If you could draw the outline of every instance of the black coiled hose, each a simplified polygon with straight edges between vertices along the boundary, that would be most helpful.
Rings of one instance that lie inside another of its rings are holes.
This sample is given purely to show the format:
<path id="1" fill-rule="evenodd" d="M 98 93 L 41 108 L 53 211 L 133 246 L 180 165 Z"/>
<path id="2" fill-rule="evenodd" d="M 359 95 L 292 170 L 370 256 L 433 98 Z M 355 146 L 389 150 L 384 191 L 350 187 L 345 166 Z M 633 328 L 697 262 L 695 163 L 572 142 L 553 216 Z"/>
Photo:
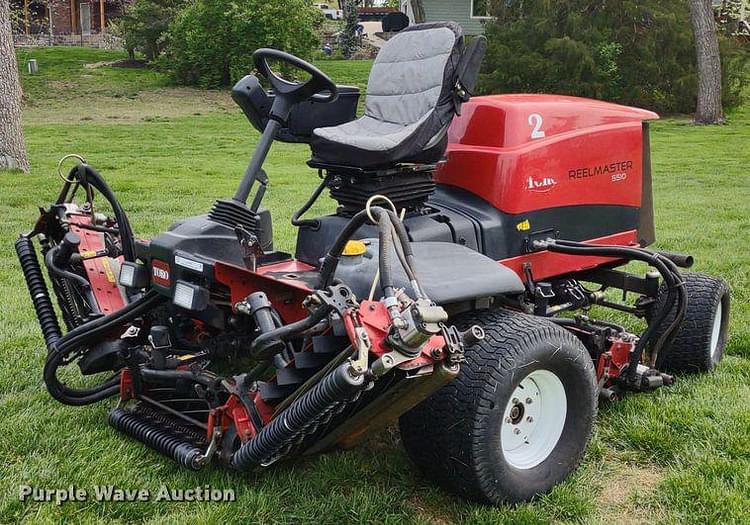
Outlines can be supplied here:
<path id="1" fill-rule="evenodd" d="M 22 235 L 15 243 L 16 252 L 20 263 L 43 336 L 48 349 L 61 339 L 61 332 L 57 317 L 48 292 L 37 257 L 35 248 L 31 239 Z"/>
<path id="2" fill-rule="evenodd" d="M 173 459 L 182 466 L 198 471 L 202 466 L 200 459 L 203 453 L 198 447 L 187 441 L 175 432 L 153 421 L 146 416 L 119 408 L 115 408 L 109 413 L 108 420 L 109 424 L 119 431 L 145 444 L 154 450 Z"/>
<path id="3" fill-rule="evenodd" d="M 323 419 L 340 404 L 352 400 L 356 394 L 367 386 L 363 376 L 355 377 L 349 373 L 350 364 L 342 364 L 303 395 L 260 431 L 255 438 L 245 443 L 232 457 L 232 466 L 239 470 L 245 470 L 274 461 L 283 449 L 294 442 L 310 428 Z"/>

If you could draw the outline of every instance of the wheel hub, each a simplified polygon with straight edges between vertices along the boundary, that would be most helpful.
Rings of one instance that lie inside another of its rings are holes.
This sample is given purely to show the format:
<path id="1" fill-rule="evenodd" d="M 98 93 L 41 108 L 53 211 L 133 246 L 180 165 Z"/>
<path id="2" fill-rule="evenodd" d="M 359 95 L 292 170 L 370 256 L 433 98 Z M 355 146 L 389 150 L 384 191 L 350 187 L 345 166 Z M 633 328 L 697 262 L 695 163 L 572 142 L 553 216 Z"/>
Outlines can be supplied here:
<path id="1" fill-rule="evenodd" d="M 553 451 L 562 434 L 567 412 L 567 398 L 561 380 L 549 370 L 536 370 L 525 377 L 515 389 L 505 409 L 501 433 L 501 446 L 504 458 L 512 466 L 519 469 L 529 469 L 543 462 Z"/>
<path id="2" fill-rule="evenodd" d="M 525 410 L 524 405 L 517 401 L 511 408 L 510 413 L 511 424 L 518 425 L 522 421 L 524 414 Z"/>
<path id="3" fill-rule="evenodd" d="M 722 309 L 722 304 L 720 301 L 716 310 L 713 323 L 712 330 L 710 345 L 711 359 L 715 361 L 716 357 L 717 351 L 719 347 L 719 343 L 721 332 L 723 312 Z"/>

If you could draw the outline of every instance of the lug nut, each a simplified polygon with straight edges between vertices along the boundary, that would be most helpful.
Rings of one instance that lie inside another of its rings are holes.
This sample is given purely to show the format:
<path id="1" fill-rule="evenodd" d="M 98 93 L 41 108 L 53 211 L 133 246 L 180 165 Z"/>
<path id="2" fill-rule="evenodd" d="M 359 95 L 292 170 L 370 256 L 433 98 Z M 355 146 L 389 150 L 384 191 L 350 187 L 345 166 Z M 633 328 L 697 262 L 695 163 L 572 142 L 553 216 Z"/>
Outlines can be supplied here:
<path id="1" fill-rule="evenodd" d="M 527 397 L 525 401 L 527 405 L 528 404 L 532 404 L 533 402 L 532 398 L 528 397 Z"/>
<path id="2" fill-rule="evenodd" d="M 521 430 L 518 428 L 514 428 L 513 432 L 516 436 L 517 435 L 521 433 Z"/>
<path id="3" fill-rule="evenodd" d="M 527 416 L 526 420 L 527 422 L 532 423 L 534 420 L 532 416 Z"/>
<path id="4" fill-rule="evenodd" d="M 512 400 L 512 404 L 517 404 L 519 403 L 519 399 L 517 398 L 513 398 Z"/>
<path id="5" fill-rule="evenodd" d="M 510 417 L 506 417 L 504 421 L 509 424 L 513 421 L 512 420 Z"/>

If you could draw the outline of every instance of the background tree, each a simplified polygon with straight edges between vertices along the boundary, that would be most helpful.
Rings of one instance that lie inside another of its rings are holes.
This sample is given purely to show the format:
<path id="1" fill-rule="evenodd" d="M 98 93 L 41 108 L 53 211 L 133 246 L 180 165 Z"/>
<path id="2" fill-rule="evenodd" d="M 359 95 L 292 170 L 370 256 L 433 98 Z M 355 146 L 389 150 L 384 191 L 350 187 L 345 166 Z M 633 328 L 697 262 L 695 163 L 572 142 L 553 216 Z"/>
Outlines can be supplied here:
<path id="1" fill-rule="evenodd" d="M 522 92 L 549 92 L 589 97 L 649 108 L 662 113 L 692 113 L 696 110 L 699 78 L 689 12 L 684 0 L 620 0 L 614 3 L 597 0 L 533 0 L 513 1 L 503 0 L 491 3 L 495 20 L 487 23 L 488 50 L 483 66 L 480 87 L 483 93 Z M 739 104 L 746 72 L 747 54 L 736 42 L 726 38 L 722 43 L 723 60 L 718 75 L 722 78 L 718 93 L 727 108 Z"/>
<path id="2" fill-rule="evenodd" d="M 356 28 L 359 23 L 358 18 L 358 4 L 357 0 L 343 0 L 342 5 L 344 20 L 344 27 L 339 38 L 339 43 L 343 56 L 348 59 L 352 57 L 356 51 L 358 46 L 358 41 L 356 35 Z"/>
<path id="3" fill-rule="evenodd" d="M 11 28 L 9 0 L 0 0 L 0 170 L 7 169 L 18 169 L 28 173 L 29 167 L 21 123 L 21 92 Z"/>
<path id="4" fill-rule="evenodd" d="M 170 23 L 179 9 L 184 4 L 184 0 L 135 0 L 128 8 L 125 15 L 113 22 L 116 30 L 122 37 L 127 51 L 131 60 L 135 58 L 135 50 L 143 53 L 147 61 L 151 62 L 162 54 L 165 46 L 165 35 Z"/>
<path id="5" fill-rule="evenodd" d="M 721 59 L 713 9 L 711 0 L 690 0 L 691 23 L 693 28 L 694 42 L 697 60 L 698 83 L 697 106 L 694 121 L 699 124 L 718 124 L 724 122 L 722 103 L 722 86 Z"/>
<path id="6" fill-rule="evenodd" d="M 210 88 L 226 86 L 252 71 L 255 67 L 251 56 L 255 50 L 261 47 L 277 48 L 304 58 L 309 58 L 320 43 L 316 27 L 323 15 L 306 0 L 286 0 L 282 2 L 262 0 L 238 0 L 230 3 L 225 0 L 190 0 L 177 14 L 171 24 L 166 39 L 166 49 L 160 61 L 163 67 L 171 71 L 178 82 Z"/>
<path id="7" fill-rule="evenodd" d="M 423 0 L 409 0 L 415 21 L 415 23 L 421 23 L 425 22 L 426 16 L 424 7 Z"/>
<path id="8" fill-rule="evenodd" d="M 732 36 L 738 31 L 740 22 L 742 18 L 742 8 L 743 0 L 722 0 L 721 4 L 718 11 L 718 21 L 726 36 Z"/>

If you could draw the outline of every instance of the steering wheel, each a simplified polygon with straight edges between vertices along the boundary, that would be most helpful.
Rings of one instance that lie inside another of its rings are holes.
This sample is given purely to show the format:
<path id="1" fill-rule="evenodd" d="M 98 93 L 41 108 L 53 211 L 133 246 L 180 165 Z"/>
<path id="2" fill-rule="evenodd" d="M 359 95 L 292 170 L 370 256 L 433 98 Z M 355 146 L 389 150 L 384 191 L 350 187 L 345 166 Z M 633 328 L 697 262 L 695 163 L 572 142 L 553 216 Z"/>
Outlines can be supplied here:
<path id="1" fill-rule="evenodd" d="M 253 54 L 253 58 L 257 71 L 268 79 L 276 94 L 286 98 L 292 104 L 309 99 L 322 103 L 329 103 L 335 101 L 338 97 L 337 85 L 323 72 L 311 64 L 297 57 L 279 50 L 268 48 L 259 48 Z M 311 75 L 310 79 L 305 82 L 293 82 L 283 79 L 274 73 L 268 63 L 268 59 L 275 59 L 286 63 Z"/>

